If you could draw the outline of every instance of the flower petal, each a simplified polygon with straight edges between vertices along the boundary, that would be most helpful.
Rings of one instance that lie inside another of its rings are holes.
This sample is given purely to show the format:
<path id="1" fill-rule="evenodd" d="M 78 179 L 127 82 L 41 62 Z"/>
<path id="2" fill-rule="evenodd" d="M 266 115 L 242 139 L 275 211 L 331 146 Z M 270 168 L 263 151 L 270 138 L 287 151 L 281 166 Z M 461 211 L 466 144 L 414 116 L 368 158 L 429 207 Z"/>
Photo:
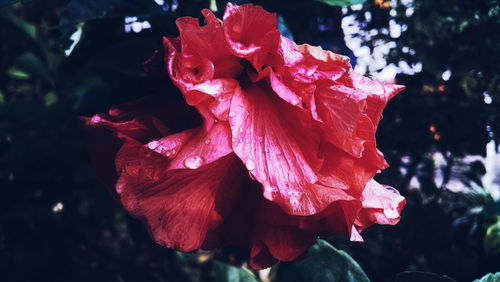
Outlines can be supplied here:
<path id="1" fill-rule="evenodd" d="M 179 30 L 179 34 L 182 48 L 182 53 L 188 55 L 186 54 L 196 55 L 207 58 L 215 64 L 220 61 L 229 60 L 234 57 L 230 51 L 226 43 L 221 23 L 209 9 L 203 9 L 202 13 L 207 24 L 201 27 L 197 18 L 189 17 L 181 17 L 176 20 L 176 24 Z"/>
<path id="2" fill-rule="evenodd" d="M 172 160 L 167 170 L 178 169 L 197 169 L 231 153 L 232 151 L 230 140 L 231 140 L 231 134 L 228 122 L 217 122 L 207 131 L 203 128 L 193 129 L 187 130 L 176 134 L 170 135 L 158 140 L 154 140 L 145 145 L 150 149 Z"/>
<path id="3" fill-rule="evenodd" d="M 366 111 L 365 111 L 372 121 L 376 129 L 381 117 L 382 112 L 386 105 L 388 101 L 405 88 L 404 86 L 400 85 L 382 82 L 368 78 L 352 70 L 349 74 L 351 81 L 353 89 L 359 89 L 366 92 L 368 94 Z"/>
<path id="4" fill-rule="evenodd" d="M 321 152 L 322 156 L 325 160 L 319 174 L 319 182 L 325 186 L 343 190 L 357 198 L 360 196 L 362 191 L 369 180 L 373 178 L 373 177 L 381 167 L 369 159 L 371 154 L 364 154 L 362 158 L 356 158 L 348 154 L 342 150 L 328 143 L 325 142 L 321 144 Z"/>
<path id="5" fill-rule="evenodd" d="M 361 157 L 364 148 L 363 144 L 366 140 L 359 138 L 355 133 L 366 105 L 366 95 L 355 90 L 341 85 L 332 85 L 328 87 L 317 85 L 315 93 L 316 111 L 320 122 L 324 130 L 327 140 L 356 157 Z"/>
<path id="6" fill-rule="evenodd" d="M 275 93 L 270 89 L 265 90 L 254 84 L 250 84 L 243 90 L 239 89 L 233 95 L 229 117 L 232 133 L 232 145 L 235 152 L 245 164 L 253 177 L 264 185 L 264 196 L 268 199 L 279 203 L 286 212 L 293 214 L 310 214 L 319 212 L 312 203 L 304 203 L 300 201 L 307 192 L 307 186 L 317 181 L 316 172 L 321 164 L 317 151 L 319 144 L 319 132 L 313 129 L 304 128 L 303 124 L 307 123 L 308 117 L 307 113 L 303 113 L 277 97 Z"/>
<path id="7" fill-rule="evenodd" d="M 364 190 L 362 196 L 362 209 L 356 220 L 356 225 L 362 228 L 366 228 L 375 223 L 382 224 L 394 225 L 399 222 L 401 212 L 406 203 L 405 198 L 398 193 L 396 189 L 388 186 L 384 186 L 373 180 L 369 181 Z"/>
<path id="8" fill-rule="evenodd" d="M 117 188 L 123 205 L 134 216 L 144 221 L 156 242 L 170 248 L 175 248 L 182 251 L 192 251 L 201 247 L 208 231 L 215 228 L 222 223 L 223 217 L 215 208 L 216 202 L 230 200 L 226 198 L 231 189 L 238 185 L 241 175 L 229 172 L 231 168 L 237 160 L 234 155 L 230 155 L 195 170 L 187 169 L 176 170 L 166 173 L 165 166 L 167 159 L 137 144 L 128 143 L 124 146 L 119 154 L 128 154 L 127 162 L 122 162 Z"/>
<path id="9" fill-rule="evenodd" d="M 277 18 L 275 14 L 267 12 L 261 7 L 250 4 L 246 4 L 239 6 L 228 2 L 223 18 L 223 22 L 224 34 L 231 50 L 236 56 L 243 57 L 247 57 L 258 52 L 266 52 L 263 47 L 269 43 L 269 40 L 263 40 L 269 32 L 275 32 L 277 25 Z M 270 46 L 271 49 L 276 49 L 279 42 L 279 33 L 278 36 L 278 40 L 272 43 L 277 46 Z"/>

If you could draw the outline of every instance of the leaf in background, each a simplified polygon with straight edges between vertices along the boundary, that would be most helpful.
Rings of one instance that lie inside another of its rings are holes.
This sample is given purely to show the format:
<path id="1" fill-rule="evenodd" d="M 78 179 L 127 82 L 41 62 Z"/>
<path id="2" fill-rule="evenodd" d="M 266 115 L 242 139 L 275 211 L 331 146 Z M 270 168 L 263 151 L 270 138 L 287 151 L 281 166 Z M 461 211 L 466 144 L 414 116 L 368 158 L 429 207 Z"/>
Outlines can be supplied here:
<path id="1" fill-rule="evenodd" d="M 364 3 L 367 0 L 315 0 L 321 2 L 322 2 L 329 5 L 334 6 L 346 7 L 350 6 Z"/>
<path id="2" fill-rule="evenodd" d="M 92 66 L 112 70 L 123 74 L 135 76 L 146 76 L 142 66 L 145 61 L 154 53 L 155 39 L 153 38 L 142 36 L 138 36 L 136 37 L 122 40 L 110 46 L 97 54 L 89 60 L 89 65 Z"/>
<path id="3" fill-rule="evenodd" d="M 14 78 L 21 79 L 28 79 L 32 76 L 30 74 L 19 69 L 15 68 L 11 68 L 7 70 L 7 74 L 12 77 Z"/>
<path id="4" fill-rule="evenodd" d="M 294 38 L 292 33 L 288 27 L 286 23 L 284 18 L 282 16 L 278 16 L 278 25 L 277 27 L 281 33 L 281 35 L 282 35 L 293 41 L 294 41 Z"/>
<path id="5" fill-rule="evenodd" d="M 128 16 L 150 17 L 150 16 L 163 14 L 164 12 L 161 6 L 157 4 L 152 0 L 103 0 L 99 1 L 77 0 L 72 0 L 64 9 L 61 18 L 59 26 L 63 38 L 69 37 L 77 24 L 90 20 L 110 18 L 116 18 Z"/>
<path id="6" fill-rule="evenodd" d="M 500 272 L 498 272 L 494 274 L 493 273 L 489 273 L 481 278 L 482 279 L 477 279 L 472 282 L 496 282 L 500 281 Z"/>
<path id="7" fill-rule="evenodd" d="M 27 41 L 28 45 L 32 46 L 33 51 L 45 62 L 47 61 L 47 55 L 42 45 L 38 40 L 36 32 L 36 27 L 23 19 L 14 14 L 10 9 L 4 8 L 0 8 L 0 24 L 8 26 L 14 31 L 10 35 L 16 36 L 9 38 L 9 42 L 17 43 L 17 40 Z"/>
<path id="8" fill-rule="evenodd" d="M 54 105 L 57 101 L 57 95 L 53 92 L 48 92 L 44 97 L 45 104 L 46 106 L 50 106 Z"/>
<path id="9" fill-rule="evenodd" d="M 398 274 L 397 274 L 396 278 L 396 282 L 452 282 L 456 281 L 454 280 L 449 277 L 445 275 L 441 276 L 437 274 L 429 272 L 413 271 L 406 271 Z"/>
<path id="10" fill-rule="evenodd" d="M 27 0 L 22 1 L 20 0 L 0 0 L 0 6 L 4 5 L 8 5 L 13 4 L 17 2 L 27 2 Z"/>
<path id="11" fill-rule="evenodd" d="M 215 281 L 220 282 L 256 282 L 258 281 L 253 274 L 246 270 L 240 267 L 237 267 L 223 263 L 215 261 L 214 264 L 214 275 Z"/>
<path id="12" fill-rule="evenodd" d="M 30 52 L 29 53 L 25 53 L 16 58 L 14 65 L 16 69 L 17 69 L 30 74 L 35 77 L 39 78 L 48 83 L 52 83 L 51 73 L 48 69 L 46 64 L 39 59 L 34 53 Z"/>
<path id="13" fill-rule="evenodd" d="M 163 9 L 152 0 L 104 0 L 98 1 L 76 0 L 72 0 L 65 8 L 62 17 L 62 21 L 75 21 L 79 22 L 94 19 L 112 18 L 130 16 L 159 14 L 163 13 Z"/>
<path id="14" fill-rule="evenodd" d="M 497 222 L 491 225 L 487 228 L 485 237 L 484 242 L 484 244 L 485 252 L 490 253 L 500 253 L 500 216 L 497 217 Z"/>
<path id="15" fill-rule="evenodd" d="M 4 93 L 0 90 L 0 105 L 4 104 L 5 102 L 5 97 Z"/>
<path id="16" fill-rule="evenodd" d="M 222 12 L 224 11 L 226 6 L 228 2 L 227 0 L 216 0 L 216 3 L 218 11 L 222 11 Z M 231 2 L 233 2 L 232 0 Z"/>
<path id="17" fill-rule="evenodd" d="M 364 272 L 356 261 L 344 251 L 336 249 L 324 240 L 318 240 L 316 244 L 309 250 L 306 259 L 291 262 L 282 262 L 279 266 L 276 277 L 278 282 L 287 282 L 302 281 L 321 282 L 325 281 L 338 282 L 342 281 L 363 282 L 370 281 Z"/>

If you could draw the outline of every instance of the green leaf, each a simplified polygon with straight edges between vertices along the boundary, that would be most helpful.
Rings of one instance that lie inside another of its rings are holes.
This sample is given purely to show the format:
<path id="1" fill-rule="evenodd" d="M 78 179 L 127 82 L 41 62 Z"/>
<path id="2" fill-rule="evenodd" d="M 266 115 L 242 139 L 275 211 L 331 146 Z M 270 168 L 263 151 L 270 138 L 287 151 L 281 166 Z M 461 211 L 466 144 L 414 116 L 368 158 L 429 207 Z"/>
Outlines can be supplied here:
<path id="1" fill-rule="evenodd" d="M 445 275 L 441 276 L 437 274 L 429 272 L 413 271 L 406 271 L 398 274 L 397 274 L 396 278 L 396 282 L 452 282 L 456 281 L 454 280 L 449 277 Z"/>
<path id="2" fill-rule="evenodd" d="M 46 82 L 52 83 L 51 73 L 48 68 L 46 64 L 40 60 L 34 53 L 30 52 L 29 53 L 25 53 L 16 58 L 14 65 L 16 69 L 17 69 L 41 79 Z"/>
<path id="3" fill-rule="evenodd" d="M 489 273 L 484 276 L 480 279 L 477 279 L 472 282 L 496 282 L 500 281 L 500 272 L 498 272 L 494 274 L 493 273 Z"/>
<path id="4" fill-rule="evenodd" d="M 214 275 L 215 281 L 222 282 L 256 282 L 258 281 L 253 274 L 246 270 L 242 268 L 215 261 L 214 264 Z"/>
<path id="5" fill-rule="evenodd" d="M 364 282 L 369 281 L 369 279 L 356 261 L 344 251 L 336 249 L 324 240 L 318 240 L 316 244 L 310 249 L 305 259 L 292 262 L 284 262 L 279 265 L 276 278 L 278 282 L 310 281 L 315 282 L 332 281 L 330 282 L 340 281 L 344 282 L 347 281 Z"/>
<path id="6" fill-rule="evenodd" d="M 55 93 L 53 92 L 49 92 L 44 96 L 45 104 L 46 106 L 50 106 L 54 105 L 57 101 L 57 97 Z"/>
<path id="7" fill-rule="evenodd" d="M 0 0 L 0 6 L 6 5 L 10 5 L 18 2 L 26 2 L 30 0 Z"/>
<path id="8" fill-rule="evenodd" d="M 497 222 L 493 224 L 488 227 L 485 235 L 484 244 L 485 251 L 488 253 L 500 253 L 500 216 L 497 217 Z"/>
<path id="9" fill-rule="evenodd" d="M 11 69 L 7 70 L 7 74 L 12 77 L 19 79 L 27 79 L 31 77 L 30 74 L 19 69 L 15 68 L 9 68 Z"/>
<path id="10" fill-rule="evenodd" d="M 27 42 L 32 48 L 33 52 L 38 56 L 44 61 L 47 61 L 47 57 L 46 52 L 40 41 L 38 41 L 36 28 L 33 24 L 29 23 L 23 19 L 14 14 L 10 9 L 6 8 L 0 8 L 0 24 L 5 25 L 14 31 L 15 38 L 10 38 L 9 42 L 13 42 L 14 45 L 18 40 L 22 40 Z"/>
<path id="11" fill-rule="evenodd" d="M 315 0 L 321 2 L 322 2 L 331 6 L 335 6 L 346 7 L 350 6 L 364 3 L 367 0 Z"/>

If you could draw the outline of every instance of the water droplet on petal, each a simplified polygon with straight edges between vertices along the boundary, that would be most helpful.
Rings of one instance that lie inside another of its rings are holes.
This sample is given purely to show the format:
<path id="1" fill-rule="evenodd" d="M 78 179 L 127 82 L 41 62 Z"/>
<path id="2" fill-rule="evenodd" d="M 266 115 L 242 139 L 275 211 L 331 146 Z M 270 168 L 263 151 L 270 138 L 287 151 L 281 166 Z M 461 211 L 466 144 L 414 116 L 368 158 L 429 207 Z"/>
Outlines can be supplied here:
<path id="1" fill-rule="evenodd" d="M 249 171 L 253 170 L 255 167 L 255 163 L 253 161 L 249 159 L 249 160 L 246 161 L 246 166 Z"/>
<path id="2" fill-rule="evenodd" d="M 159 142 L 157 141 L 151 141 L 151 142 L 147 144 L 147 147 L 152 150 L 156 149 L 157 146 L 158 148 Z"/>
<path id="3" fill-rule="evenodd" d="M 386 189 L 390 191 L 399 195 L 400 195 L 399 191 L 394 188 L 390 187 L 385 187 Z"/>
<path id="4" fill-rule="evenodd" d="M 165 153 L 166 156 L 169 157 L 170 157 L 176 154 L 176 150 L 174 149 L 170 150 L 167 150 Z"/>
<path id="5" fill-rule="evenodd" d="M 292 101 L 291 99 L 291 104 L 295 106 L 299 104 L 299 101 L 295 99 L 293 99 Z"/>
<path id="6" fill-rule="evenodd" d="M 229 112 L 229 117 L 234 117 L 235 115 L 236 114 L 232 111 Z"/>
<path id="7" fill-rule="evenodd" d="M 205 140 L 204 143 L 207 145 L 211 143 L 211 138 L 210 140 L 209 138 Z"/>
<path id="8" fill-rule="evenodd" d="M 100 116 L 96 115 L 94 115 L 91 119 L 91 123 L 96 124 L 96 123 L 100 123 L 102 119 L 101 118 Z"/>
<path id="9" fill-rule="evenodd" d="M 196 169 L 202 166 L 203 163 L 203 159 L 199 156 L 193 156 L 186 158 L 184 161 L 184 166 L 187 168 L 192 169 Z"/>

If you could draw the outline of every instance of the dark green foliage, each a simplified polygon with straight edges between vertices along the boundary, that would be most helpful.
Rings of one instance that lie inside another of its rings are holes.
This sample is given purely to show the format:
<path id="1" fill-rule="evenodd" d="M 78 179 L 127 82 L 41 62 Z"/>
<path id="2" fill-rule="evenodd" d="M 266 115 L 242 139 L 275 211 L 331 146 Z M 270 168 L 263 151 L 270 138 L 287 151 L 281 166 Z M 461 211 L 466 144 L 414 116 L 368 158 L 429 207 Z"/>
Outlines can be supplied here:
<path id="1" fill-rule="evenodd" d="M 215 281 L 226 282 L 255 282 L 259 281 L 256 277 L 247 270 L 243 269 L 244 268 L 232 266 L 227 264 L 218 262 L 214 262 L 214 269 L 215 273 L 214 277 Z"/>
<path id="2" fill-rule="evenodd" d="M 456 281 L 446 276 L 441 276 L 434 273 L 425 272 L 413 271 L 407 271 L 405 272 L 399 273 L 396 277 L 396 282 L 424 282 L 422 281 L 431 282 L 453 282 Z"/>
<path id="3" fill-rule="evenodd" d="M 210 0 L 165 0 L 161 7 L 152 0 L 60 0 L 0 1 L 0 189 L 0 281 L 258 281 L 257 277 L 238 267 L 244 264 L 245 251 L 228 248 L 207 254 L 180 254 L 154 244 L 141 223 L 130 218 L 94 176 L 87 160 L 84 137 L 77 125 L 77 117 L 105 111 L 112 105 L 147 95 L 171 95 L 172 102 L 179 101 L 166 76 L 146 77 L 141 64 L 160 46 L 162 36 L 175 36 L 177 32 L 174 21 L 179 16 L 200 16 L 199 10 L 210 7 Z M 365 243 L 352 243 L 343 235 L 327 238 L 336 248 L 321 240 L 311 251 L 307 260 L 280 264 L 276 278 L 280 281 L 306 281 L 315 277 L 321 281 L 367 280 L 365 274 L 373 281 L 450 281 L 440 275 L 418 272 L 426 271 L 447 275 L 458 281 L 471 281 L 489 272 L 496 273 L 500 267 L 499 202 L 493 199 L 481 177 L 487 172 L 482 160 L 466 161 L 465 156 L 486 154 L 485 145 L 493 139 L 498 144 L 500 132 L 500 8 L 497 0 L 468 1 L 422 0 L 405 4 L 396 0 L 391 9 L 383 6 L 383 1 L 365 1 L 361 10 L 345 9 L 362 23 L 358 37 L 371 49 L 381 42 L 395 42 L 387 57 L 389 63 L 422 64 L 422 70 L 415 74 L 398 74 L 397 82 L 408 88 L 390 102 L 378 130 L 378 144 L 391 166 L 376 179 L 398 188 L 408 201 L 400 224 L 394 227 L 374 226 L 363 232 Z M 364 1 L 256 0 L 252 2 L 280 15 L 280 28 L 299 43 L 308 43 L 349 55 L 354 63 L 354 54 L 347 48 L 341 24 L 343 13 L 338 5 Z M 139 33 L 124 33 L 124 16 L 136 16 L 138 21 L 148 20 L 152 27 Z M 399 38 L 393 38 L 383 32 L 392 20 L 406 27 Z M 465 191 L 453 192 L 446 189 L 453 180 L 465 184 Z M 490 274 L 477 281 L 497 281 L 499 274 Z M 216 0 L 219 17 L 227 1 Z M 436 163 L 436 152 L 443 156 L 444 164 Z M 442 75 L 447 69 L 452 73 L 448 80 L 443 80 Z M 419 183 L 420 189 L 409 189 L 415 181 Z M 68 55 L 64 54 L 74 42 L 74 48 Z"/>
<path id="4" fill-rule="evenodd" d="M 482 279 L 477 279 L 473 281 L 476 282 L 495 282 L 500 281 L 500 272 L 498 272 L 494 274 L 493 273 L 489 273 L 481 278 Z"/>
<path id="5" fill-rule="evenodd" d="M 335 248 L 325 241 L 319 239 L 316 244 L 310 248 L 305 259 L 292 262 L 283 262 L 279 265 L 276 277 L 276 282 L 298 282 L 303 281 L 320 282 L 324 281 L 339 282 L 369 282 L 368 278 L 357 262 L 345 252 Z"/>
<path id="6" fill-rule="evenodd" d="M 360 4 L 366 1 L 367 0 L 316 0 L 325 3 L 329 5 L 334 6 L 346 7 L 358 4 Z"/>

